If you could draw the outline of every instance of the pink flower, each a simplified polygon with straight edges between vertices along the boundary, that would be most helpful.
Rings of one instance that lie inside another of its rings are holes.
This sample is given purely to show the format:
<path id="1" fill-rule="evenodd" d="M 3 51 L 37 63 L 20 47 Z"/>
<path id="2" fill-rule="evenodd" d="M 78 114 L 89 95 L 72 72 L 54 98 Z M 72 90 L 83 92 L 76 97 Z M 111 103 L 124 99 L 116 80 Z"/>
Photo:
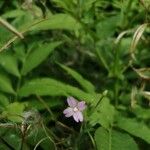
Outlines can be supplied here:
<path id="1" fill-rule="evenodd" d="M 85 102 L 83 101 L 80 102 L 76 100 L 76 99 L 72 97 L 68 97 L 67 100 L 67 104 L 68 102 L 69 107 L 64 110 L 63 112 L 65 115 L 65 117 L 69 117 L 73 116 L 73 117 L 76 122 L 80 122 L 78 121 L 82 122 L 83 120 L 83 116 L 82 112 L 86 107 Z"/>

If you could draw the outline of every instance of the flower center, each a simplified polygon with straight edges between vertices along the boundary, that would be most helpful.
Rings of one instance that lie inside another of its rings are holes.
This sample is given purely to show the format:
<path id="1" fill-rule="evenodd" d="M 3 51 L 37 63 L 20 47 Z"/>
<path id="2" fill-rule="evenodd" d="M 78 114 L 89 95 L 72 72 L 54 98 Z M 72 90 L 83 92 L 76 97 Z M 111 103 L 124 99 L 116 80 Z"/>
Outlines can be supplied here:
<path id="1" fill-rule="evenodd" d="M 78 108 L 76 107 L 74 107 L 73 111 L 76 112 L 78 111 Z"/>

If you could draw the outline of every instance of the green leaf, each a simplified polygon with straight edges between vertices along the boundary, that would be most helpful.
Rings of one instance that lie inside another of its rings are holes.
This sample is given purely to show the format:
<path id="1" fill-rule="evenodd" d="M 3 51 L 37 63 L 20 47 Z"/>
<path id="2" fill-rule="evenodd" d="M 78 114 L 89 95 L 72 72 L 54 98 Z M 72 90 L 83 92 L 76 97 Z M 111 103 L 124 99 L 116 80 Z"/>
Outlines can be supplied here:
<path id="1" fill-rule="evenodd" d="M 15 92 L 12 86 L 11 82 L 8 77 L 3 74 L 0 74 L 0 91 L 2 91 L 8 93 L 15 94 Z"/>
<path id="2" fill-rule="evenodd" d="M 113 105 L 111 105 L 108 98 L 104 97 L 98 106 L 94 109 L 93 108 L 93 112 L 91 114 L 90 112 L 89 121 L 92 126 L 93 126 L 97 124 L 98 123 L 102 125 L 103 127 L 108 129 L 108 127 L 109 129 L 114 120 L 115 111 L 115 107 L 114 109 Z"/>
<path id="3" fill-rule="evenodd" d="M 119 117 L 117 122 L 117 126 L 122 129 L 131 134 L 144 140 L 148 143 L 150 143 L 150 128 L 147 127 L 144 123 L 140 122 L 138 122 L 138 121 L 134 119 L 126 118 Z"/>
<path id="4" fill-rule="evenodd" d="M 101 127 L 96 130 L 95 135 L 94 137 L 96 142 L 97 148 L 99 150 L 138 150 L 138 147 L 136 143 L 133 138 L 129 135 L 125 133 L 122 133 L 118 131 L 112 130 L 108 131 L 102 127 Z"/>
<path id="5" fill-rule="evenodd" d="M 12 148 L 11 149 L 19 150 L 20 148 L 21 139 L 20 136 L 17 131 L 19 130 L 16 128 L 15 129 L 15 124 L 12 124 L 12 128 L 10 128 L 8 129 L 7 127 L 2 129 L 4 131 L 3 135 L 1 132 L 1 135 L 0 136 L 1 136 L 3 140 L 7 142 L 7 144 L 4 142 L 6 144 L 6 148 L 1 148 L 1 147 L 0 145 L 1 150 L 6 150 L 4 149 L 9 150 L 10 150 L 7 145 L 11 146 Z"/>
<path id="6" fill-rule="evenodd" d="M 45 95 L 54 96 L 67 96 L 71 95 L 79 98 L 80 99 L 91 102 L 92 100 L 93 102 L 96 98 L 96 94 L 90 94 L 85 92 L 81 90 L 76 87 L 74 87 L 70 85 L 66 84 L 56 80 L 48 78 L 44 78 L 40 79 L 35 79 L 28 82 L 18 91 L 19 96 L 24 97 L 29 96 L 33 94 L 34 95 L 47 96 Z"/>
<path id="7" fill-rule="evenodd" d="M 84 90 L 90 93 L 94 93 L 95 89 L 95 88 L 92 83 L 82 77 L 79 73 L 72 69 L 64 65 L 59 64 L 61 68 L 62 68 L 76 80 L 81 86 Z"/>
<path id="8" fill-rule="evenodd" d="M 11 32 L 17 36 L 22 39 L 24 38 L 22 34 L 23 33 L 21 33 L 13 26 L 5 20 L 4 19 L 0 17 L 0 21 L 1 25 L 2 25 L 8 30 L 10 31 L 8 32 Z"/>
<path id="9" fill-rule="evenodd" d="M 61 44 L 61 42 L 52 42 L 54 43 L 47 44 L 43 44 L 39 47 L 31 52 L 27 57 L 24 63 L 21 73 L 24 75 L 25 75 L 29 72 L 36 67 L 45 60 L 48 56 L 55 48 Z"/>
<path id="10" fill-rule="evenodd" d="M 7 72 L 12 74 L 18 77 L 20 76 L 19 70 L 18 69 L 18 65 L 16 57 L 11 54 L 12 53 L 6 53 L 4 52 L 0 54 L 0 64 Z"/>
<path id="11" fill-rule="evenodd" d="M 137 105 L 134 109 L 133 107 L 133 113 L 137 116 L 135 117 L 142 119 L 140 118 L 145 119 L 149 120 L 150 118 L 150 110 L 148 107 L 147 109 L 139 106 Z"/>
<path id="12" fill-rule="evenodd" d="M 23 118 L 21 117 L 25 108 L 25 104 L 16 102 L 10 104 L 6 107 L 5 112 L 4 110 L 2 114 L 5 118 L 6 116 L 10 121 L 17 122 L 21 122 Z"/>
<path id="13" fill-rule="evenodd" d="M 83 0 L 83 9 L 86 9 L 88 12 L 92 6 L 93 8 L 93 3 L 97 1 L 95 0 Z"/>
<path id="14" fill-rule="evenodd" d="M 3 110 L 9 103 L 9 99 L 4 95 L 0 93 L 0 110 Z"/>
<path id="15" fill-rule="evenodd" d="M 32 99 L 28 99 L 27 103 L 29 108 L 34 108 L 38 110 L 42 110 L 46 108 L 44 104 L 42 103 L 37 99 L 36 99 L 30 98 Z M 51 108 L 62 107 L 63 103 L 61 100 L 55 97 L 56 98 L 52 98 L 44 99 L 45 100 L 45 104 L 49 107 Z"/>
<path id="16" fill-rule="evenodd" d="M 65 87 L 64 85 L 65 90 L 69 96 L 70 95 L 71 95 L 76 97 L 80 99 L 80 100 L 84 100 L 84 101 L 92 103 L 97 100 L 97 98 L 101 95 L 99 94 L 95 94 L 87 93 L 83 91 L 76 87 L 70 85 L 66 85 Z"/>
<path id="17" fill-rule="evenodd" d="M 104 20 L 99 22 L 96 27 L 97 31 L 97 34 L 100 38 L 105 39 L 103 38 L 108 38 L 114 35 L 115 31 L 117 25 L 119 20 L 119 16 L 114 16 L 110 17 Z"/>
<path id="18" fill-rule="evenodd" d="M 72 30 L 79 29 L 81 25 L 80 26 L 79 22 L 77 22 L 74 18 L 67 14 L 59 13 L 61 14 L 56 14 L 51 16 L 51 17 L 48 18 L 43 20 L 39 23 L 30 28 L 30 30 L 35 30 L 37 31 L 42 30 L 57 29 L 61 29 Z"/>
<path id="19" fill-rule="evenodd" d="M 4 18 L 14 18 L 19 17 L 23 15 L 25 15 L 26 12 L 20 9 L 21 10 L 17 9 L 15 10 L 7 11 L 6 13 L 1 16 Z"/>
<path id="20" fill-rule="evenodd" d="M 0 149 L 3 150 L 7 149 L 8 148 L 4 143 L 0 143 Z"/>
<path id="21" fill-rule="evenodd" d="M 33 128 L 32 130 L 29 137 L 27 139 L 27 143 L 31 143 L 29 144 L 32 145 L 34 147 L 36 146 L 34 145 L 39 146 L 35 149 L 38 149 L 39 147 L 44 150 L 55 150 L 54 144 L 52 140 L 53 140 L 51 137 L 51 135 L 49 135 L 49 129 L 45 127 L 41 128 L 42 127 L 38 128 L 38 126 L 34 126 L 34 130 Z M 38 144 L 40 145 L 37 145 Z"/>
<path id="22" fill-rule="evenodd" d="M 73 10 L 73 5 L 74 7 L 73 2 L 74 1 L 62 0 L 64 1 L 60 0 L 53 0 L 57 5 L 58 6 L 66 10 L 70 10 L 68 11 Z"/>
<path id="23" fill-rule="evenodd" d="M 8 146 L 5 148 L 1 148 L 1 142 L 0 145 L 0 149 L 3 150 L 11 150 L 11 149 L 16 150 L 20 150 L 22 138 L 21 137 L 20 128 L 17 128 L 17 124 L 15 123 L 8 123 L 9 125 L 1 130 L 3 130 L 2 134 L 1 132 L 0 135 L 3 139 L 3 140 L 7 142 L 7 145 L 11 146 L 13 148 L 9 149 L 11 148 L 8 148 Z M 29 150 L 29 148 L 25 142 L 23 145 L 23 146 L 25 150 Z M 12 126 L 12 128 L 9 127 L 10 126 Z"/>
<path id="24" fill-rule="evenodd" d="M 42 79 L 38 79 L 32 80 L 26 83 L 19 91 L 19 95 L 21 96 L 25 96 L 25 97 L 33 94 L 38 95 L 44 96 L 46 95 L 57 96 L 62 95 L 66 95 L 68 94 L 64 91 L 63 86 L 64 85 L 60 84 L 62 83 L 55 80 L 46 78 Z"/>

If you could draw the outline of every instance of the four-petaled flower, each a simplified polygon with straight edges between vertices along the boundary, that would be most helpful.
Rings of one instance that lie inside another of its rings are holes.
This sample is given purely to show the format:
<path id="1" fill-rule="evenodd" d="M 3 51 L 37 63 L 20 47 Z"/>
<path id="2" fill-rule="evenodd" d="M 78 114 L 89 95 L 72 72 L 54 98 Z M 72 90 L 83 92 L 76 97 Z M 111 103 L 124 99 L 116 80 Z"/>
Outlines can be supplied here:
<path id="1" fill-rule="evenodd" d="M 68 97 L 67 100 L 67 104 L 68 102 L 69 107 L 62 112 L 65 114 L 65 117 L 69 117 L 73 116 L 73 117 L 76 122 L 80 122 L 78 121 L 82 122 L 83 120 L 83 116 L 82 112 L 86 107 L 86 106 L 84 101 L 80 101 L 80 102 L 76 100 L 76 99 L 72 97 Z"/>

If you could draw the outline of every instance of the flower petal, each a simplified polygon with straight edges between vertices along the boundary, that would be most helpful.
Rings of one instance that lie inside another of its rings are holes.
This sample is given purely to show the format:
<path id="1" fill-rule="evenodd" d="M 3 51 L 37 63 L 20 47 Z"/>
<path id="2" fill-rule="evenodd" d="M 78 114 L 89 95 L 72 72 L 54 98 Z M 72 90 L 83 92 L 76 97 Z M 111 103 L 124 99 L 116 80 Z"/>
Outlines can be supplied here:
<path id="1" fill-rule="evenodd" d="M 73 115 L 74 113 L 73 109 L 70 107 L 69 107 L 63 111 L 63 114 L 65 114 L 65 117 L 69 117 Z"/>
<path id="2" fill-rule="evenodd" d="M 77 104 L 77 100 L 76 99 L 72 97 L 68 97 L 67 100 L 68 105 L 71 107 L 75 107 Z"/>
<path id="3" fill-rule="evenodd" d="M 82 111 L 86 108 L 85 101 L 80 101 L 82 102 L 78 102 L 77 106 L 80 111 Z"/>
<path id="4" fill-rule="evenodd" d="M 73 116 L 73 117 L 76 122 L 80 122 L 78 121 L 82 122 L 83 120 L 83 116 L 81 112 L 79 111 L 78 111 L 74 113 Z"/>

